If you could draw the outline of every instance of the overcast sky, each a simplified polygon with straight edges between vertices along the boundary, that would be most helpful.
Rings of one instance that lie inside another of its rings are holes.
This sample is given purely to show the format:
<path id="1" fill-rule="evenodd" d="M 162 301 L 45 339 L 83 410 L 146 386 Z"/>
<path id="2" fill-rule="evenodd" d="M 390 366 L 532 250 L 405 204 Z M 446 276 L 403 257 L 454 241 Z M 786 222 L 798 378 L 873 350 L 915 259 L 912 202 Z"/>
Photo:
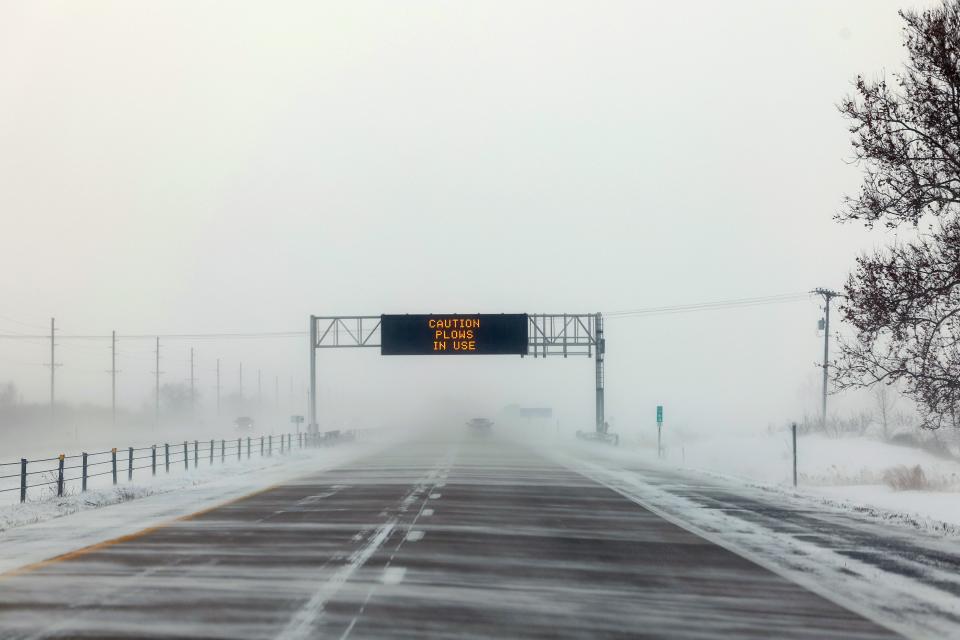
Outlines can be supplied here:
<path id="1" fill-rule="evenodd" d="M 900 1 L 550 2 L 0 2 L 0 333 L 36 333 L 55 315 L 64 334 L 306 330 L 309 313 L 610 311 L 839 287 L 858 252 L 883 238 L 832 220 L 844 193 L 856 192 L 861 174 L 850 164 L 849 135 L 835 107 L 857 74 L 895 70 L 902 61 Z M 649 424 L 659 402 L 675 422 L 707 430 L 788 421 L 809 406 L 822 346 L 816 332 L 819 307 L 813 300 L 777 306 L 609 321 L 608 413 L 621 430 Z M 493 413 L 506 402 L 554 406 L 569 424 L 592 419 L 592 361 L 380 358 L 376 353 L 324 352 L 321 361 L 321 411 L 331 419 L 390 415 L 393 406 L 462 407 L 468 412 Z M 308 358 L 305 339 L 250 341 L 169 341 L 163 347 L 165 382 L 183 381 L 190 346 L 197 348 L 203 388 L 210 389 L 215 357 L 232 376 L 239 363 L 301 393 Z M 108 345 L 64 341 L 61 347 L 61 394 L 66 401 L 109 402 Z M 48 392 L 43 342 L 0 340 L 0 381 L 15 380 L 27 400 L 42 401 Z M 150 400 L 151 343 L 126 341 L 121 348 L 121 401 L 129 407 Z"/>

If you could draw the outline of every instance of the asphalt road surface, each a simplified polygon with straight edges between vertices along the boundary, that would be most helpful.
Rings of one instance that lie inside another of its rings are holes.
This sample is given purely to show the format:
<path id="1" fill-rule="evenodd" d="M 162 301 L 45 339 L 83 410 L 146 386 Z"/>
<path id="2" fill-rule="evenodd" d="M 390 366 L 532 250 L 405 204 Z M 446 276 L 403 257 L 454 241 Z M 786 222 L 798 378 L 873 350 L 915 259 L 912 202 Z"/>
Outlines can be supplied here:
<path id="1" fill-rule="evenodd" d="M 899 636 L 748 560 L 672 524 L 608 488 L 516 444 L 490 439 L 466 439 L 453 441 L 410 441 L 340 468 L 264 490 L 228 504 L 0 578 L 0 638 L 812 638 L 873 639 Z"/>

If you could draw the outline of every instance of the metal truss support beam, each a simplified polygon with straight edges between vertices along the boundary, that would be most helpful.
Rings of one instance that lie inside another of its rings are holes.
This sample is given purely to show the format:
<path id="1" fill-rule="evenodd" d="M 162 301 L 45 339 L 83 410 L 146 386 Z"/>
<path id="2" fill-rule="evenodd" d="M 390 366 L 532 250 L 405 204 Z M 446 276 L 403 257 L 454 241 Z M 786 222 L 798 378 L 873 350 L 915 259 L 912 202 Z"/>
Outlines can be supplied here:
<path id="1" fill-rule="evenodd" d="M 596 375 L 595 397 L 596 433 L 606 433 L 604 414 L 604 365 L 605 343 L 603 336 L 602 317 L 601 313 L 585 314 L 528 314 L 528 356 L 538 357 L 557 356 L 580 356 L 595 357 Z M 332 348 L 377 348 L 381 347 L 380 332 L 380 316 L 365 315 L 335 316 L 316 316 L 310 315 L 310 357 L 309 428 L 316 432 L 318 428 L 316 373 L 316 350 Z"/>

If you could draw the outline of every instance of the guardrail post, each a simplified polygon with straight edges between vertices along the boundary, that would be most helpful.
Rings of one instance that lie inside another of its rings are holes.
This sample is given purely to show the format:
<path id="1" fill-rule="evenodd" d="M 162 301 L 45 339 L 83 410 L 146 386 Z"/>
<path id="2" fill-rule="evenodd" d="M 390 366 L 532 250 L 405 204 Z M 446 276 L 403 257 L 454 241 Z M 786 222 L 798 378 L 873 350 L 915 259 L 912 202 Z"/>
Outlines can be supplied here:
<path id="1" fill-rule="evenodd" d="M 21 475 L 20 498 L 20 502 L 24 503 L 26 499 L 27 479 L 27 466 L 28 462 L 26 458 L 21 458 Z"/>
<path id="2" fill-rule="evenodd" d="M 87 491 L 88 477 L 88 455 L 85 451 L 82 455 L 82 490 L 83 492 Z"/>
<path id="3" fill-rule="evenodd" d="M 185 470 L 189 470 L 189 460 L 188 441 L 184 441 L 183 446 L 184 466 Z"/>
<path id="4" fill-rule="evenodd" d="M 268 457 L 272 457 L 272 434 L 268 436 Z"/>
<path id="5" fill-rule="evenodd" d="M 213 465 L 214 455 L 214 439 L 211 439 L 209 445 L 209 461 L 210 465 Z"/>
<path id="6" fill-rule="evenodd" d="M 221 464 L 225 463 L 225 439 L 221 439 Z"/>
<path id="7" fill-rule="evenodd" d="M 194 468 L 198 468 L 198 455 L 199 451 L 198 448 L 198 442 L 196 439 L 194 442 Z"/>
<path id="8" fill-rule="evenodd" d="M 280 438 L 280 455 L 283 455 L 284 453 L 285 435 L 281 433 Z"/>
<path id="9" fill-rule="evenodd" d="M 264 455 L 264 436 L 260 436 L 260 452 L 262 458 Z"/>
<path id="10" fill-rule="evenodd" d="M 132 481 L 132 477 L 134 457 L 134 451 L 133 447 L 129 447 L 128 452 L 128 481 Z"/>
<path id="11" fill-rule="evenodd" d="M 117 447 L 113 447 L 111 452 L 112 456 L 112 481 L 115 486 L 117 483 Z"/>
<path id="12" fill-rule="evenodd" d="M 237 449 L 238 447 L 237 454 L 237 459 L 240 460 L 241 458 L 242 445 L 241 438 L 238 437 L 237 442 Z"/>
<path id="13" fill-rule="evenodd" d="M 157 459 L 156 452 L 156 445 L 154 444 L 151 451 L 151 459 L 152 475 L 155 476 L 156 474 L 156 463 Z"/>
<path id="14" fill-rule="evenodd" d="M 169 443 L 164 443 L 165 465 L 165 473 L 169 473 L 170 469 L 170 460 Z"/>
<path id="15" fill-rule="evenodd" d="M 63 453 L 59 455 L 58 467 L 57 493 L 58 497 L 63 497 L 64 479 L 64 461 L 65 457 Z"/>
<path id="16" fill-rule="evenodd" d="M 249 459 L 251 456 L 251 439 L 248 435 L 247 440 L 247 458 Z"/>

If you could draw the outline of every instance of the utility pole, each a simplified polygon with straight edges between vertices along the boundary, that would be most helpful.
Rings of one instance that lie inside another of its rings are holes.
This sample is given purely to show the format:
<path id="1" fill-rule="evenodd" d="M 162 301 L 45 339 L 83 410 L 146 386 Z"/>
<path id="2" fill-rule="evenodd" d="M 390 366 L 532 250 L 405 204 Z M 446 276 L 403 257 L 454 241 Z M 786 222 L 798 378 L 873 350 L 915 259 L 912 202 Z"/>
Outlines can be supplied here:
<path id="1" fill-rule="evenodd" d="M 279 393 L 279 376 L 275 376 L 275 407 L 278 411 L 280 406 Z"/>
<path id="2" fill-rule="evenodd" d="M 217 416 L 220 417 L 221 407 L 221 396 L 220 373 L 220 360 L 221 359 L 217 358 L 216 363 L 216 380 L 217 412 Z"/>
<path id="3" fill-rule="evenodd" d="M 116 374 L 120 372 L 116 369 L 116 346 L 117 342 L 116 335 L 116 331 L 114 330 L 111 337 L 111 368 L 109 372 L 111 375 L 111 389 L 112 401 L 111 405 L 112 409 L 112 422 L 114 429 L 116 426 Z"/>
<path id="4" fill-rule="evenodd" d="M 596 394 L 595 398 L 596 428 L 596 432 L 606 434 L 606 429 L 604 408 L 604 365 L 605 343 L 603 335 L 603 319 L 601 313 L 595 314 L 595 339 L 596 343 L 595 352 L 595 360 Z"/>
<path id="5" fill-rule="evenodd" d="M 160 338 L 156 337 L 155 362 L 155 389 L 155 426 L 159 428 L 160 410 L 160 376 L 162 372 L 160 370 Z"/>
<path id="6" fill-rule="evenodd" d="M 190 348 L 190 396 L 191 418 L 195 419 L 195 381 L 194 358 L 194 348 Z"/>
<path id="7" fill-rule="evenodd" d="M 842 295 L 837 292 L 823 288 L 818 288 L 810 292 L 822 296 L 824 300 L 824 347 L 822 385 L 822 413 L 821 411 L 822 428 L 826 431 L 827 407 L 828 379 L 829 357 L 830 313 L 830 306 L 832 298 Z"/>
<path id="8" fill-rule="evenodd" d="M 243 397 L 243 370 L 242 361 L 239 364 L 239 399 L 242 405 Z"/>
<path id="9" fill-rule="evenodd" d="M 257 388 L 258 392 L 257 396 L 258 408 L 259 412 L 262 408 L 262 396 L 261 375 L 261 371 L 262 370 L 258 369 L 257 382 Z"/>
<path id="10" fill-rule="evenodd" d="M 50 362 L 48 366 L 50 367 L 50 414 L 51 428 L 55 426 L 55 370 L 60 364 L 56 363 L 55 358 L 55 318 L 51 318 L 50 329 Z"/>

